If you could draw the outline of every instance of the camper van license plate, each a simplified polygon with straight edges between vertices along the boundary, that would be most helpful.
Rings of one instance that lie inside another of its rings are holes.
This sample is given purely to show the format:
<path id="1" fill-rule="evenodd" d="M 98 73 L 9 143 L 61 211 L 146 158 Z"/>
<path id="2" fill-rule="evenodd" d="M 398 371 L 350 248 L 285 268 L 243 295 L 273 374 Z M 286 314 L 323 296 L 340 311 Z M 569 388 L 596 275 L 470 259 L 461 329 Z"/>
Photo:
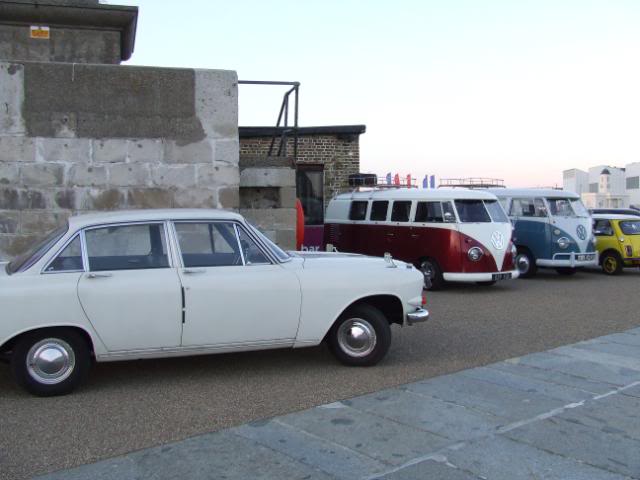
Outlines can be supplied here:
<path id="1" fill-rule="evenodd" d="M 593 260 L 595 256 L 592 254 L 584 254 L 582 255 L 576 255 L 577 261 L 588 261 Z"/>
<path id="2" fill-rule="evenodd" d="M 512 278 L 512 274 L 510 273 L 498 273 L 492 275 L 492 280 L 495 281 L 510 279 Z"/>

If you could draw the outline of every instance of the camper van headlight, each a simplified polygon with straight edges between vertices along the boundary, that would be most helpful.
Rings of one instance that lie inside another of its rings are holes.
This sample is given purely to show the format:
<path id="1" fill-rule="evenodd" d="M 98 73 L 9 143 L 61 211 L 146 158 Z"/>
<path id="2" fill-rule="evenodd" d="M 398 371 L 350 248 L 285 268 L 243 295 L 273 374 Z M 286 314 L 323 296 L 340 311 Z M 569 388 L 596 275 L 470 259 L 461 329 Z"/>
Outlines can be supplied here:
<path id="1" fill-rule="evenodd" d="M 566 249 L 569 245 L 570 244 L 570 240 L 566 237 L 562 237 L 557 240 L 557 242 L 558 246 L 562 249 Z"/>
<path id="2" fill-rule="evenodd" d="M 468 258 L 472 261 L 476 262 L 480 260 L 483 256 L 483 252 L 481 248 L 477 247 L 472 247 L 468 252 Z"/>

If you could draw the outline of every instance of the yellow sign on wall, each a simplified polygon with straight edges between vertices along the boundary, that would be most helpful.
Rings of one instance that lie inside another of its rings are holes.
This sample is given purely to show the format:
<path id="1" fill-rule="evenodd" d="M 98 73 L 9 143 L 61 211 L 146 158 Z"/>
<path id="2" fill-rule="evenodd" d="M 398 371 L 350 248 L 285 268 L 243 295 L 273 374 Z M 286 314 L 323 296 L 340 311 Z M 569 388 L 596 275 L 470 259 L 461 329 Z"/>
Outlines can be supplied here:
<path id="1" fill-rule="evenodd" d="M 30 29 L 30 38 L 37 39 L 47 39 L 47 41 L 50 37 L 50 28 L 46 26 L 31 26 Z"/>

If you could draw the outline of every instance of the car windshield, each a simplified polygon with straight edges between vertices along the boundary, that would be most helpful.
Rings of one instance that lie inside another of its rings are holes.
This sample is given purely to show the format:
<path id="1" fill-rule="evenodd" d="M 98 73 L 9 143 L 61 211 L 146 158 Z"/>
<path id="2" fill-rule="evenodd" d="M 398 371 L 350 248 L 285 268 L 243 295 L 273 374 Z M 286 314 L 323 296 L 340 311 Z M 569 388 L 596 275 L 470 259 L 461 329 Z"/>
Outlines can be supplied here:
<path id="1" fill-rule="evenodd" d="M 631 220 L 629 221 L 620 221 L 619 226 L 623 233 L 627 235 L 640 235 L 640 220 Z"/>
<path id="2" fill-rule="evenodd" d="M 249 225 L 253 231 L 263 242 L 269 248 L 273 255 L 277 257 L 280 262 L 287 261 L 292 257 L 290 255 L 279 247 L 265 235 L 255 226 L 249 223 Z"/>
<path id="3" fill-rule="evenodd" d="M 484 203 L 493 221 L 497 223 L 509 223 L 509 220 L 502 207 L 498 201 L 492 200 L 490 201 L 485 201 Z"/>
<path id="4" fill-rule="evenodd" d="M 491 219 L 483 201 L 478 199 L 479 200 L 455 200 L 455 205 L 461 222 L 466 223 L 487 223 L 491 222 Z"/>
<path id="5" fill-rule="evenodd" d="M 579 217 L 574 211 L 572 207 L 572 200 L 565 198 L 546 198 L 549 205 L 550 212 L 553 216 L 564 217 Z"/>
<path id="6" fill-rule="evenodd" d="M 21 272 L 26 270 L 35 264 L 67 231 L 68 227 L 66 226 L 55 230 L 46 235 L 44 239 L 37 243 L 24 253 L 16 258 L 7 265 L 6 269 L 7 273 L 11 274 Z"/>

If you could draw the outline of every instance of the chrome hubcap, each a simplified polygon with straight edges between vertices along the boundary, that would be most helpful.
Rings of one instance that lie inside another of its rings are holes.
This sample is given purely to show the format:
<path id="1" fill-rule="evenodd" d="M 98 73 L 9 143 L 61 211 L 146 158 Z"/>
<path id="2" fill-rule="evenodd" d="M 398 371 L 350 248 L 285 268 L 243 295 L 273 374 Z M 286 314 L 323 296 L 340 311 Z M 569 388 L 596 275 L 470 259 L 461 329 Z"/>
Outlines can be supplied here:
<path id="1" fill-rule="evenodd" d="M 604 263 L 605 269 L 608 272 L 614 272 L 617 267 L 617 263 L 615 259 L 611 257 L 607 257 Z"/>
<path id="2" fill-rule="evenodd" d="M 52 338 L 48 338 L 38 342 L 31 347 L 26 357 L 27 369 L 31 377 L 38 382 L 44 384 L 56 384 L 61 382 L 70 376 L 74 369 L 75 365 L 75 356 L 72 348 L 68 343 L 60 339 Z"/>
<path id="3" fill-rule="evenodd" d="M 421 270 L 424 276 L 430 279 L 433 279 L 434 275 L 434 270 L 433 265 L 429 262 L 426 261 L 421 264 Z"/>
<path id="4" fill-rule="evenodd" d="M 375 348 L 377 341 L 375 330 L 371 324 L 365 320 L 357 318 L 346 320 L 341 326 L 338 331 L 338 343 L 343 351 L 353 357 L 363 357 L 369 355 Z"/>
<path id="5" fill-rule="evenodd" d="M 528 272 L 530 268 L 530 259 L 525 255 L 521 254 L 516 257 L 516 265 L 519 271 L 519 273 L 523 274 Z"/>

